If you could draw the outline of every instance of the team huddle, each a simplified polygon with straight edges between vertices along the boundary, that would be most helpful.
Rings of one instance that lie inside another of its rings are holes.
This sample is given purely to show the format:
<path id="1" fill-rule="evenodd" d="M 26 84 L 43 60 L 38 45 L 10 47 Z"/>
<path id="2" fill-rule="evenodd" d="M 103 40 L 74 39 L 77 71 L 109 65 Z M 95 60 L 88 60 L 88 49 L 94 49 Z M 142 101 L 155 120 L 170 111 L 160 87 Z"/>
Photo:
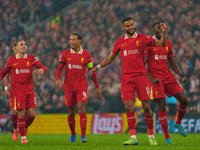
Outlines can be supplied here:
<path id="1" fill-rule="evenodd" d="M 139 143 L 136 136 L 136 120 L 134 110 L 135 94 L 137 91 L 137 95 L 142 104 L 148 129 L 148 136 L 150 145 L 158 145 L 154 136 L 153 115 L 150 105 L 150 99 L 156 101 L 159 110 L 158 114 L 159 120 L 165 136 L 165 144 L 173 144 L 168 132 L 168 126 L 166 112 L 166 103 L 165 94 L 170 97 L 173 96 L 180 102 L 177 113 L 177 119 L 174 127 L 178 129 L 181 135 L 185 137 L 186 133 L 181 124 L 181 120 L 185 116 L 188 101 L 182 87 L 178 81 L 170 71 L 168 65 L 168 59 L 174 72 L 185 82 L 187 79 L 181 71 L 175 60 L 171 43 L 166 38 L 167 25 L 159 22 L 154 23 L 153 28 L 154 36 L 152 37 L 142 34 L 138 34 L 136 31 L 134 22 L 132 18 L 127 17 L 122 20 L 123 28 L 126 32 L 125 36 L 119 38 L 116 42 L 112 51 L 108 57 L 103 60 L 100 64 L 93 68 L 92 55 L 81 47 L 81 35 L 73 32 L 70 37 L 70 42 L 71 48 L 62 52 L 56 74 L 56 87 L 64 89 L 65 101 L 68 111 L 68 122 L 71 133 L 70 142 L 76 142 L 75 120 L 76 104 L 80 118 L 81 138 L 82 143 L 87 142 L 86 135 L 87 120 L 86 109 L 86 105 L 88 101 L 86 71 L 87 67 L 90 75 L 96 87 L 96 93 L 99 98 L 101 98 L 101 92 L 97 78 L 96 71 L 110 64 L 120 52 L 122 63 L 121 90 L 121 96 L 127 115 L 127 121 L 130 133 L 130 139 L 123 142 L 123 145 L 138 145 Z M 38 68 L 37 74 L 42 75 L 48 70 L 38 59 L 31 55 L 26 55 L 27 49 L 26 42 L 23 40 L 18 40 L 14 45 L 13 49 L 16 55 L 8 59 L 6 66 L 0 74 L 0 81 L 6 76 L 5 81 L 5 93 L 10 96 L 10 107 L 12 115 L 11 119 L 14 127 L 13 140 L 16 141 L 18 137 L 18 131 L 21 136 L 21 143 L 27 143 L 26 135 L 28 128 L 32 123 L 36 115 L 36 100 L 33 88 L 33 73 L 34 67 Z M 62 73 L 64 66 L 66 75 L 65 75 L 64 84 L 61 79 Z M 8 82 L 9 74 L 11 77 L 11 88 L 9 93 L 8 86 Z"/>

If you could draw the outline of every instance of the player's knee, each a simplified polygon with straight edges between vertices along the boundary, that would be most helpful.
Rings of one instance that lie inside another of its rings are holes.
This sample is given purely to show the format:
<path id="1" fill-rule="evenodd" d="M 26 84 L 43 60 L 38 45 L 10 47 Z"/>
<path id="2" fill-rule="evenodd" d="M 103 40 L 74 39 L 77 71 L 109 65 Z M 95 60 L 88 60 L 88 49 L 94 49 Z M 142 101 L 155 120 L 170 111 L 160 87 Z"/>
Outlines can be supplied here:
<path id="1" fill-rule="evenodd" d="M 181 103 L 180 101 L 181 105 L 187 106 L 188 105 L 188 101 L 187 97 L 182 98 L 182 99 Z"/>
<path id="2" fill-rule="evenodd" d="M 166 111 L 166 107 L 164 106 L 162 106 L 157 109 L 160 111 Z"/>
<path id="3" fill-rule="evenodd" d="M 75 112 L 68 112 L 68 116 L 70 117 L 74 117 L 75 116 Z"/>
<path id="4" fill-rule="evenodd" d="M 35 112 L 37 111 L 31 111 L 29 114 L 29 115 L 31 118 L 35 118 L 37 113 Z"/>
<path id="5" fill-rule="evenodd" d="M 144 112 L 148 114 L 152 111 L 151 110 L 150 105 L 146 104 L 144 105 L 143 106 Z"/>
<path id="6" fill-rule="evenodd" d="M 132 105 L 126 104 L 125 107 L 126 112 L 130 112 L 134 110 L 134 106 Z"/>

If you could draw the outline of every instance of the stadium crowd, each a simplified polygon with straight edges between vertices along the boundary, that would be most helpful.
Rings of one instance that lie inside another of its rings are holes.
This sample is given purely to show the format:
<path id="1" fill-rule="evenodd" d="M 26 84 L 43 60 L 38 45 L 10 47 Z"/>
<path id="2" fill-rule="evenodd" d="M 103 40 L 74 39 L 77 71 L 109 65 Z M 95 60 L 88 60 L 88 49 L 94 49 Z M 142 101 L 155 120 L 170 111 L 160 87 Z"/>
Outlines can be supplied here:
<path id="1" fill-rule="evenodd" d="M 68 111 L 64 105 L 64 92 L 55 87 L 55 76 L 57 67 L 59 63 L 59 58 L 62 51 L 69 48 L 69 39 L 70 33 L 75 32 L 80 33 L 83 37 L 81 46 L 85 49 L 91 52 L 93 59 L 93 64 L 96 65 L 109 55 L 118 37 L 123 36 L 122 24 L 121 21 L 125 16 L 131 16 L 134 20 L 137 27 L 137 32 L 152 36 L 152 26 L 154 22 L 159 21 L 164 22 L 168 25 L 167 34 L 167 39 L 171 41 L 177 63 L 188 78 L 188 82 L 183 85 L 189 100 L 188 108 L 188 112 L 196 112 L 200 113 L 200 33 L 200 2 L 192 0 L 178 1 L 180 0 L 152 0 L 147 3 L 143 0 L 91 0 L 89 3 L 84 1 L 78 1 L 75 6 L 68 9 L 68 12 L 62 13 L 60 5 L 60 12 L 55 14 L 52 10 L 54 3 L 50 0 L 37 1 L 29 0 L 8 0 L 0 2 L 0 34 L 0 72 L 4 67 L 5 63 L 10 56 L 14 55 L 12 48 L 12 43 L 19 39 L 24 39 L 28 47 L 28 54 L 34 54 L 48 69 L 44 76 L 34 76 L 38 109 L 38 113 L 65 113 Z M 125 112 L 122 102 L 120 91 L 121 61 L 118 56 L 113 63 L 104 69 L 99 70 L 97 74 L 102 92 L 102 99 L 98 100 L 94 91 L 95 86 L 88 75 L 88 97 L 87 113 L 94 113 Z M 1 83 L 0 96 L 0 114 L 9 113 L 9 97 L 5 97 L 3 86 Z M 49 17 L 53 18 L 46 22 L 44 20 Z M 34 27 L 30 25 L 35 24 L 37 25 Z M 176 78 L 180 80 L 177 75 Z"/>

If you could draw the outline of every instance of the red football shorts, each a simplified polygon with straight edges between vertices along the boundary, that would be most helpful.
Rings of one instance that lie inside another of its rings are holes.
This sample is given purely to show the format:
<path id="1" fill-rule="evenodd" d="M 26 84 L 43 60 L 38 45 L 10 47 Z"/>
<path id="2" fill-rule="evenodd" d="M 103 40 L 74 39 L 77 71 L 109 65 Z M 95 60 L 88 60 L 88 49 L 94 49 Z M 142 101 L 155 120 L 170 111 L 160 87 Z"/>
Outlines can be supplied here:
<path id="1" fill-rule="evenodd" d="M 88 102 L 88 98 L 87 91 L 70 91 L 66 90 L 64 91 L 65 97 L 65 106 L 73 106 L 77 104 L 79 102 L 86 102 L 86 103 Z"/>
<path id="2" fill-rule="evenodd" d="M 14 98 L 12 97 L 10 97 L 10 108 L 13 109 L 14 109 Z"/>
<path id="3" fill-rule="evenodd" d="M 13 98 L 14 110 L 23 109 L 33 108 L 37 108 L 35 94 L 33 93 L 29 93 L 31 94 L 17 94 L 13 95 Z"/>
<path id="4" fill-rule="evenodd" d="M 151 99 L 165 98 L 165 94 L 169 97 L 173 96 L 183 91 L 183 89 L 181 85 L 178 81 L 177 79 L 173 78 L 166 80 L 162 80 L 157 84 L 152 84 L 151 93 Z"/>
<path id="5" fill-rule="evenodd" d="M 150 98 L 150 94 L 151 84 L 150 85 L 149 80 L 147 76 L 148 75 L 137 75 L 139 76 L 135 76 L 124 80 L 125 79 L 122 79 L 121 90 L 122 101 L 135 100 L 135 91 L 137 91 L 137 94 L 140 101 L 147 100 L 151 99 Z"/>

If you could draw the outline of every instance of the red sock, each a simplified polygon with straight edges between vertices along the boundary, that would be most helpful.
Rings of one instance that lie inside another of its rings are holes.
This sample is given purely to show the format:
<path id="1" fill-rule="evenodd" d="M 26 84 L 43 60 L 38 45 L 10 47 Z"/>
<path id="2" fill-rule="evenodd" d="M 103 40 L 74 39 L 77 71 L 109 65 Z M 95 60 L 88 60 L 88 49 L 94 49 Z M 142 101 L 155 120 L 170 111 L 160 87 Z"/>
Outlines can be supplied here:
<path id="1" fill-rule="evenodd" d="M 149 114 L 144 113 L 145 117 L 145 120 L 147 124 L 148 130 L 149 135 L 154 135 L 153 121 L 153 114 L 151 115 L 147 115 Z"/>
<path id="2" fill-rule="evenodd" d="M 14 115 L 11 115 L 11 119 L 13 126 L 13 127 L 16 131 L 17 127 L 17 123 L 18 117 L 17 115 L 12 116 Z"/>
<path id="3" fill-rule="evenodd" d="M 26 119 L 26 126 L 25 124 L 26 128 L 30 126 L 35 118 L 36 117 L 32 118 L 27 114 Z"/>
<path id="4" fill-rule="evenodd" d="M 84 136 L 85 138 L 86 134 L 87 120 L 87 118 L 86 113 L 81 113 L 79 114 L 80 118 L 80 122 L 81 132 L 81 136 Z"/>
<path id="5" fill-rule="evenodd" d="M 22 136 L 26 136 L 25 129 L 25 122 L 26 118 L 18 118 L 18 125 L 19 131 L 21 135 Z"/>
<path id="6" fill-rule="evenodd" d="M 136 120 L 135 115 L 133 110 L 132 112 L 128 112 L 126 113 L 127 115 L 127 120 L 129 128 L 130 134 L 131 136 L 136 135 L 136 129 L 135 128 Z"/>
<path id="7" fill-rule="evenodd" d="M 177 115 L 177 119 L 176 124 L 181 124 L 182 119 L 185 115 L 187 106 L 186 106 L 179 104 Z"/>
<path id="8" fill-rule="evenodd" d="M 166 141 L 169 137 L 170 138 L 169 136 L 168 129 L 168 123 L 166 113 L 166 111 L 159 111 L 158 115 L 160 123 L 164 133 Z"/>
<path id="9" fill-rule="evenodd" d="M 72 117 L 68 116 L 68 121 L 69 127 L 71 131 L 71 135 L 76 135 L 75 128 L 75 117 Z"/>

